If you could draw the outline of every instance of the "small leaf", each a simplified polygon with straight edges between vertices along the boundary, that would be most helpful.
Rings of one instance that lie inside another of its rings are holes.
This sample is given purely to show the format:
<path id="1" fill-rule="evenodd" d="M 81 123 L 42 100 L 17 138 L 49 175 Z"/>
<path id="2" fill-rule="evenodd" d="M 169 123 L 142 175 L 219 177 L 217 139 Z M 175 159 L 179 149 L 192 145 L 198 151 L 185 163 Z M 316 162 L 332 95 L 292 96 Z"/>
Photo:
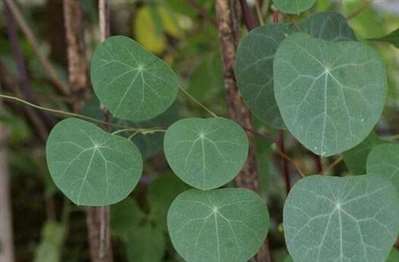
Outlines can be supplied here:
<path id="1" fill-rule="evenodd" d="M 94 90 L 101 103 L 105 105 L 115 117 L 127 120 L 135 121 L 139 121 L 151 119 L 165 111 L 171 106 L 176 97 L 179 83 L 178 77 L 168 65 L 159 58 L 144 50 L 141 45 L 128 37 L 120 36 L 114 36 L 109 38 L 97 47 L 91 62 L 91 79 L 93 83 Z"/>
<path id="2" fill-rule="evenodd" d="M 269 226 L 269 218 L 265 203 L 257 194 L 249 190 L 228 188 L 210 191 L 189 190 L 182 193 L 175 199 L 170 208 L 168 214 L 168 227 L 170 236 L 173 244 L 178 253 L 187 261 L 196 261 L 219 262 L 225 261 L 234 262 L 239 262 L 246 261 L 255 254 L 262 244 L 267 234 Z"/>
<path id="3" fill-rule="evenodd" d="M 369 40 L 379 41 L 386 42 L 387 42 L 393 45 L 398 48 L 399 48 L 399 29 L 397 29 L 387 35 L 379 38 L 373 38 Z"/>
<path id="4" fill-rule="evenodd" d="M 381 143 L 381 141 L 373 131 L 364 141 L 355 147 L 350 150 L 343 153 L 343 157 L 346 165 L 351 173 L 359 175 L 367 173 L 366 172 L 367 158 L 369 154 L 373 147 Z"/>
<path id="5" fill-rule="evenodd" d="M 65 230 L 65 226 L 64 224 L 52 221 L 47 221 L 44 225 L 42 229 L 41 236 L 41 241 L 35 252 L 34 262 L 56 262 L 61 261 L 62 247 L 64 240 Z"/>
<path id="6" fill-rule="evenodd" d="M 348 24 L 346 18 L 340 14 L 336 12 L 321 12 L 313 15 L 305 19 L 299 26 L 301 31 L 309 34 L 314 37 L 326 40 L 333 41 L 356 40 L 356 36 L 351 28 Z"/>
<path id="7" fill-rule="evenodd" d="M 274 61 L 274 87 L 276 99 L 285 124 L 291 133 L 307 148 L 317 154 L 324 156 L 329 156 L 343 152 L 355 146 L 367 137 L 380 117 L 384 106 L 386 78 L 384 65 L 377 53 L 371 48 L 359 42 L 350 41 L 330 42 L 314 38 L 302 33 L 296 33 L 287 37 L 281 44 L 277 51 Z"/>
<path id="8" fill-rule="evenodd" d="M 242 128 L 237 124 L 230 120 L 222 118 L 211 118 L 207 119 L 193 118 L 188 118 L 179 121 L 168 128 L 164 138 L 164 149 L 166 158 L 169 164 L 176 175 L 186 183 L 199 189 L 206 190 L 219 187 L 231 181 L 238 173 L 246 160 L 249 146 L 246 134 Z"/>
<path id="9" fill-rule="evenodd" d="M 237 56 L 235 70 L 241 95 L 242 95 L 247 105 L 258 119 L 270 126 L 276 128 L 285 128 L 274 96 L 273 83 L 273 59 L 279 45 L 289 33 L 294 32 L 294 28 L 288 24 L 272 24 L 265 26 L 257 27 L 241 40 L 237 52 Z"/>
<path id="10" fill-rule="evenodd" d="M 394 187 L 388 180 L 372 175 L 364 175 L 362 176 L 340 177 L 312 176 L 301 179 L 292 189 L 288 196 L 284 208 L 283 216 L 285 236 L 289 252 L 295 262 L 323 261 L 349 261 L 353 262 L 376 261 L 385 261 L 399 232 L 399 197 Z"/>
<path id="11" fill-rule="evenodd" d="M 395 187 L 399 190 L 399 144 L 390 144 L 386 143 L 384 144 L 378 145 L 373 148 L 368 156 L 367 161 L 367 174 L 373 174 L 385 177 L 391 180 Z"/>
<path id="12" fill-rule="evenodd" d="M 119 136 L 111 135 L 94 125 L 85 121 L 74 118 L 69 118 L 58 123 L 52 130 L 47 141 L 46 150 L 47 162 L 51 176 L 58 188 L 73 202 L 78 205 L 93 206 L 100 206 L 109 205 L 120 201 L 126 197 L 133 189 L 137 183 L 142 173 L 142 159 L 140 153 L 135 145 L 128 140 Z"/>
<path id="13" fill-rule="evenodd" d="M 126 240 L 127 235 L 130 228 L 138 226 L 141 222 L 141 221 L 145 219 L 145 214 L 140 208 L 137 203 L 135 199 L 130 198 L 126 198 L 126 199 L 116 204 L 111 206 L 111 228 L 112 234 Z"/>
<path id="14" fill-rule="evenodd" d="M 277 9 L 278 9 L 284 13 L 291 14 L 295 14 L 297 15 L 309 9 L 315 4 L 316 0 L 273 0 L 273 3 Z"/>

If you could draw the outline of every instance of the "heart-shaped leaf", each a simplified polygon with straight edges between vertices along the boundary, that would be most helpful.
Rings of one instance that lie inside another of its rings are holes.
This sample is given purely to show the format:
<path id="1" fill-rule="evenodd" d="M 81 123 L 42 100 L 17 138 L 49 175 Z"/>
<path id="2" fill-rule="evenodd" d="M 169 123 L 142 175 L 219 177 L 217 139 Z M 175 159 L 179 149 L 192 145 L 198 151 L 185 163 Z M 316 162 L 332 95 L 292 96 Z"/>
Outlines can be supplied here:
<path id="1" fill-rule="evenodd" d="M 137 183 L 142 173 L 142 158 L 136 146 L 128 140 L 124 138 L 106 133 L 95 125 L 79 119 L 73 118 L 69 118 L 58 123 L 52 130 L 47 141 L 46 150 L 47 164 L 52 178 L 59 189 L 73 202 L 78 205 L 93 206 L 100 206 L 109 205 L 120 201 L 126 197 L 133 189 Z"/>
<path id="2" fill-rule="evenodd" d="M 314 38 L 304 33 L 296 33 L 287 37 L 281 44 L 277 51 L 274 61 L 274 87 L 276 99 L 284 122 L 291 133 L 306 147 L 315 153 L 324 156 L 328 156 L 343 152 L 355 146 L 367 137 L 378 120 L 382 112 L 384 104 L 386 77 L 383 63 L 377 53 L 371 48 L 359 42 L 350 41 L 330 42 Z"/>
<path id="3" fill-rule="evenodd" d="M 144 50 L 141 45 L 128 37 L 120 36 L 114 36 L 109 38 L 100 45 L 96 49 L 91 62 L 91 78 L 95 92 L 101 103 L 105 105 L 115 117 L 127 120 L 136 121 L 148 120 L 160 114 L 170 107 L 176 98 L 179 82 L 178 77 L 168 65 L 159 58 Z"/>
<path id="4" fill-rule="evenodd" d="M 278 9 L 284 13 L 291 14 L 297 14 L 297 15 L 309 9 L 315 4 L 316 0 L 273 0 L 273 3 L 276 7 Z"/>
<path id="5" fill-rule="evenodd" d="M 246 261 L 256 253 L 266 237 L 269 226 L 269 218 L 265 203 L 257 194 L 249 190 L 228 188 L 209 191 L 189 190 L 182 193 L 174 200 L 169 210 L 167 220 L 169 233 L 173 244 L 178 253 L 187 261 L 196 261 L 219 262 L 227 261 L 232 262 L 241 262 Z"/>
<path id="6" fill-rule="evenodd" d="M 164 149 L 167 161 L 172 169 L 178 177 L 188 184 L 199 189 L 206 190 L 216 188 L 221 186 L 232 180 L 238 173 L 246 160 L 249 148 L 247 136 L 243 129 L 237 124 L 230 120 L 222 118 L 211 118 L 207 119 L 193 118 L 189 118 L 178 121 L 167 129 L 164 139 Z"/>
<path id="7" fill-rule="evenodd" d="M 390 179 L 397 189 L 399 190 L 399 144 L 392 144 L 384 143 L 386 144 L 381 144 L 374 147 L 369 154 L 367 160 L 367 174 L 373 174 L 386 177 L 386 178 Z"/>
<path id="8" fill-rule="evenodd" d="M 399 232 L 399 197 L 392 183 L 381 177 L 370 175 L 342 177 L 312 176 L 302 179 L 294 186 L 289 194 L 285 204 L 283 217 L 286 242 L 289 252 L 295 262 L 305 262 L 314 261 L 318 262 L 349 261 L 353 262 L 376 261 L 385 261 Z"/>
<path id="9" fill-rule="evenodd" d="M 285 128 L 274 96 L 273 83 L 273 59 L 279 45 L 283 41 L 287 34 L 294 32 L 293 26 L 289 24 L 272 24 L 265 26 L 257 27 L 241 40 L 237 52 L 235 70 L 241 95 L 242 95 L 246 103 L 256 117 L 269 126 L 276 128 Z"/>
<path id="10" fill-rule="evenodd" d="M 314 37 L 326 40 L 333 41 L 356 40 L 356 36 L 351 28 L 348 24 L 346 18 L 340 14 L 336 12 L 321 12 L 313 15 L 305 19 L 299 26 L 301 31 L 309 34 Z"/>

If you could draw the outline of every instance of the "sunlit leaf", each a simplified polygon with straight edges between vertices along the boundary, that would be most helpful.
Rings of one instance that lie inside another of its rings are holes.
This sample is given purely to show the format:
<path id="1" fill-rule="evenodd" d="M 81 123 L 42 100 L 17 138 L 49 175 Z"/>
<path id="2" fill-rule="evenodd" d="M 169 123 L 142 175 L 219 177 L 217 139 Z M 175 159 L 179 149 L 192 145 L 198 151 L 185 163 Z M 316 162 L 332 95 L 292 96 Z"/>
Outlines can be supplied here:
<path id="1" fill-rule="evenodd" d="M 141 45 L 128 37 L 120 36 L 114 36 L 109 38 L 99 46 L 97 47 L 91 62 L 91 78 L 95 92 L 101 103 L 105 105 L 115 117 L 133 121 L 138 121 L 147 120 L 155 117 L 168 109 L 172 104 L 176 98 L 179 82 L 178 77 L 168 65 L 159 58 L 144 50 Z"/>
<path id="2" fill-rule="evenodd" d="M 387 180 L 377 176 L 369 175 L 345 177 L 311 176 L 302 179 L 294 186 L 289 194 L 284 207 L 284 228 L 286 241 L 289 252 L 295 262 L 323 261 L 349 261 L 353 262 L 376 261 L 384 261 L 388 256 L 392 246 L 396 239 L 399 231 L 399 197 L 393 185 Z"/>
<path id="3" fill-rule="evenodd" d="M 210 118 L 206 119 L 194 118 L 188 118 L 179 121 L 169 127 L 165 135 L 164 142 L 164 149 L 166 158 L 169 164 L 176 175 L 186 183 L 199 189 L 206 190 L 216 188 L 221 186 L 232 180 L 238 173 L 242 167 L 247 157 L 248 151 L 248 139 L 243 129 L 237 124 L 230 120 L 222 118 Z"/>
<path id="4" fill-rule="evenodd" d="M 51 176 L 58 188 L 73 202 L 78 205 L 93 206 L 100 206 L 112 204 L 120 201 L 126 197 L 133 189 L 137 183 L 142 173 L 142 158 L 136 146 L 127 139 L 107 133 L 93 124 L 87 122 L 76 118 L 69 118 L 58 123 L 52 130 L 47 141 L 46 150 L 47 162 Z"/>
<path id="5" fill-rule="evenodd" d="M 307 148 L 317 154 L 324 156 L 329 156 L 343 152 L 355 146 L 367 137 L 380 117 L 384 106 L 386 78 L 384 65 L 375 50 L 359 42 L 350 41 L 330 42 L 314 38 L 302 33 L 296 33 L 287 37 L 278 48 L 274 61 L 274 87 L 276 99 L 285 124 L 291 133 Z"/>
<path id="6" fill-rule="evenodd" d="M 168 227 L 170 236 L 173 244 L 178 253 L 187 261 L 196 261 L 219 262 L 227 261 L 232 262 L 241 262 L 246 261 L 255 254 L 262 244 L 267 234 L 269 226 L 269 218 L 265 203 L 255 192 L 244 189 L 234 189 L 221 189 L 210 191 L 188 190 L 179 195 L 173 202 L 168 213 Z"/>

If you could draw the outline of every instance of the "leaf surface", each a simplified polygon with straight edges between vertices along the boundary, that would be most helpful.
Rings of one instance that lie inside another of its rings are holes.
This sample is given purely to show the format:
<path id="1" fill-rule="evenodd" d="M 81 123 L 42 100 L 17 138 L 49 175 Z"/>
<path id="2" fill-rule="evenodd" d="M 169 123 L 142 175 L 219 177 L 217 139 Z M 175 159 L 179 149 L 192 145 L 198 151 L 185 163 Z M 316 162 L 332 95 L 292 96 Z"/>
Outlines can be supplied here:
<path id="1" fill-rule="evenodd" d="M 315 176 L 306 177 L 297 182 L 289 194 L 284 207 L 283 217 L 286 242 L 290 254 L 295 262 L 307 262 L 311 261 L 318 262 L 349 261 L 353 262 L 376 261 L 385 261 L 398 234 L 399 228 L 399 197 L 393 185 L 386 179 L 371 175 L 339 177 Z"/>
<path id="2" fill-rule="evenodd" d="M 249 146 L 247 137 L 245 132 L 239 125 L 232 121 L 224 118 L 210 118 L 206 119 L 196 118 L 188 118 L 179 121 L 168 128 L 164 138 L 164 149 L 166 158 L 170 166 L 176 175 L 186 183 L 199 189 L 206 190 L 219 187 L 231 181 L 239 172 L 247 158 Z"/>
<path id="3" fill-rule="evenodd" d="M 73 202 L 78 205 L 91 206 L 100 206 L 109 205 L 118 202 L 126 197 L 133 189 L 141 176 L 143 163 L 141 155 L 136 146 L 128 140 L 124 138 L 106 133 L 95 125 L 79 119 L 73 118 L 68 118 L 58 123 L 52 130 L 47 141 L 46 150 L 47 161 L 51 177 L 59 189 Z"/>
<path id="4" fill-rule="evenodd" d="M 355 146 L 367 137 L 380 117 L 384 106 L 386 78 L 384 65 L 377 53 L 371 48 L 361 43 L 352 41 L 330 42 L 314 38 L 304 33 L 296 33 L 287 37 L 281 44 L 277 51 L 274 61 L 274 87 L 276 99 L 285 124 L 289 130 L 304 146 L 318 155 L 329 156 L 343 152 Z"/>
<path id="5" fill-rule="evenodd" d="M 255 193 L 249 190 L 228 188 L 210 191 L 188 190 L 179 195 L 173 202 L 168 213 L 168 227 L 170 236 L 173 244 L 178 253 L 187 261 L 194 261 L 221 262 L 225 261 L 236 262 L 241 262 L 246 261 L 256 253 L 266 237 L 269 226 L 269 218 L 265 204 L 261 198 Z"/>
<path id="6" fill-rule="evenodd" d="M 391 144 L 385 143 L 376 146 L 372 149 L 368 156 L 367 161 L 367 173 L 385 177 L 391 180 L 391 181 L 399 191 L 399 144 Z"/>
<path id="7" fill-rule="evenodd" d="M 309 9 L 315 4 L 316 0 L 273 0 L 273 3 L 276 7 L 278 9 L 284 13 L 291 14 L 297 14 L 297 15 Z"/>
<path id="8" fill-rule="evenodd" d="M 387 35 L 379 38 L 374 38 L 369 40 L 372 40 L 386 42 L 391 44 L 398 48 L 399 48 L 399 29 L 396 29 Z"/>
<path id="9" fill-rule="evenodd" d="M 96 48 L 91 63 L 91 78 L 95 92 L 101 103 L 105 105 L 115 117 L 122 119 L 134 121 L 139 121 L 151 119 L 165 111 L 170 107 L 176 98 L 179 82 L 178 77 L 168 65 L 159 58 L 144 50 L 142 46 L 130 38 L 122 36 L 114 36 L 109 38 Z"/>

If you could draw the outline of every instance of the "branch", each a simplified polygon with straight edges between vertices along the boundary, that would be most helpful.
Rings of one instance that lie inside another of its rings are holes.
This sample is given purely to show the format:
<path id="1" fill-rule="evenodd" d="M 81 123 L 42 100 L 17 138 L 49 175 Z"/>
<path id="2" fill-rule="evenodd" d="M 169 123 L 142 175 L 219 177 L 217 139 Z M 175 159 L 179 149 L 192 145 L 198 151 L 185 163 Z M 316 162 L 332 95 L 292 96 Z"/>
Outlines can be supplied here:
<path id="1" fill-rule="evenodd" d="M 68 95 L 69 91 L 68 87 L 60 80 L 54 68 L 50 62 L 47 57 L 44 56 L 41 52 L 39 43 L 37 39 L 25 20 L 21 12 L 16 4 L 14 0 L 4 0 L 7 4 L 11 12 L 15 18 L 18 25 L 31 45 L 35 54 L 38 58 L 48 76 L 56 88 L 59 93 L 63 95 Z"/>
<path id="2" fill-rule="evenodd" d="M 224 78 L 226 93 L 226 98 L 230 115 L 232 119 L 239 123 L 246 130 L 253 130 L 250 112 L 242 100 L 238 90 L 234 73 L 234 66 L 236 53 L 236 49 L 238 45 L 239 37 L 240 22 L 238 18 L 239 14 L 238 13 L 239 8 L 238 3 L 234 0 L 216 0 L 216 11 L 222 58 L 223 58 L 224 74 Z M 255 153 L 256 151 L 253 134 L 247 131 L 247 135 L 251 141 L 247 160 L 243 168 L 235 180 L 237 186 L 247 188 L 255 191 L 259 191 L 259 183 Z M 264 244 L 256 256 L 256 261 L 271 261 L 270 252 L 267 239 Z"/>
<path id="3" fill-rule="evenodd" d="M 286 158 L 282 157 L 281 160 L 281 170 L 284 180 L 286 188 L 286 189 L 287 196 L 291 188 L 290 175 L 290 173 L 288 163 Z M 284 132 L 285 131 L 281 130 L 279 132 L 277 143 L 279 151 L 280 153 L 281 151 L 281 155 L 286 155 L 285 149 L 284 136 Z"/>

